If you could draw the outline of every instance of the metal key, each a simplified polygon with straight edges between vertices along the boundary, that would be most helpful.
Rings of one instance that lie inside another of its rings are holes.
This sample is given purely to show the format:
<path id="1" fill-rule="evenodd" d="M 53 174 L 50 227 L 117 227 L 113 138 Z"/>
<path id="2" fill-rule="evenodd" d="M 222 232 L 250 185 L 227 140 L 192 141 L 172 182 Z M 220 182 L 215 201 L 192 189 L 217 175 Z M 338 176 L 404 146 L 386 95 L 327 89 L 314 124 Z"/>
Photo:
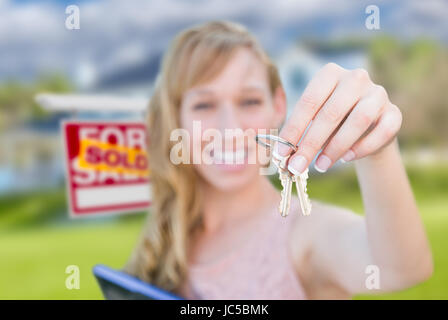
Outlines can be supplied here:
<path id="1" fill-rule="evenodd" d="M 302 213 L 304 215 L 309 215 L 311 212 L 311 203 L 307 193 L 308 168 L 302 174 L 296 175 L 292 174 L 287 168 L 287 163 L 290 155 L 285 157 L 279 156 L 276 152 L 272 152 L 272 160 L 277 168 L 282 187 L 281 196 L 281 201 L 279 207 L 280 214 L 284 217 L 288 215 L 290 207 L 292 187 L 292 183 L 295 183 L 298 195 Z M 297 147 L 285 140 L 277 136 L 260 134 L 255 137 L 257 142 L 265 147 L 269 148 L 273 147 L 270 142 L 266 142 L 262 139 L 269 141 L 274 141 L 277 143 L 281 143 L 286 145 L 293 149 L 293 153 L 297 152 Z"/>
<path id="2" fill-rule="evenodd" d="M 281 199 L 279 207 L 279 211 L 282 217 L 286 217 L 289 214 L 291 198 L 293 179 L 294 176 L 286 169 L 286 164 L 289 157 L 281 157 L 273 153 L 273 163 L 277 166 L 278 172 L 282 187 L 281 195 Z"/>
<path id="3" fill-rule="evenodd" d="M 304 215 L 309 215 L 311 212 L 311 203 L 309 197 L 307 193 L 307 185 L 308 173 L 308 169 L 306 169 L 302 174 L 298 175 L 293 175 L 293 179 L 295 182 L 302 213 Z"/>

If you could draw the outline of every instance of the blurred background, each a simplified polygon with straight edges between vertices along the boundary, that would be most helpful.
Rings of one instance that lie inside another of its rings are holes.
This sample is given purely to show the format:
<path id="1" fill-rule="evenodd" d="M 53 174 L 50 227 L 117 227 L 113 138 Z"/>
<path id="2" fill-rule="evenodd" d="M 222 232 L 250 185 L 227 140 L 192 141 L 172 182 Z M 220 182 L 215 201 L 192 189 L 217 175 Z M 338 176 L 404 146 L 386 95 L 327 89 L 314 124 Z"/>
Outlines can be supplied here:
<path id="1" fill-rule="evenodd" d="M 142 119 L 142 112 L 47 111 L 35 101 L 35 94 L 42 93 L 111 94 L 122 97 L 149 99 L 162 55 L 175 34 L 189 25 L 216 19 L 225 19 L 241 22 L 255 34 L 278 64 L 290 107 L 297 100 L 308 81 L 321 66 L 331 61 L 348 68 L 367 68 L 374 81 L 384 86 L 389 93 L 391 101 L 401 108 L 404 119 L 399 141 L 403 156 L 433 251 L 435 262 L 435 273 L 430 280 L 411 289 L 386 295 L 361 295 L 355 299 L 448 299 L 448 2 L 443 0 L 413 1 L 339 1 L 247 0 L 231 2 L 214 0 L 94 1 L 54 1 L 0 0 L 0 299 L 95 299 L 103 298 L 90 271 L 94 264 L 103 263 L 115 268 L 122 268 L 136 242 L 146 212 L 73 220 L 68 217 L 62 144 L 59 124 L 62 119 Z M 311 171 L 308 189 L 311 197 L 348 207 L 362 214 L 362 202 L 353 165 L 337 165 L 324 176 Z M 67 265 L 77 265 L 80 269 L 80 290 L 68 290 L 65 285 Z M 379 29 L 370 30 L 366 26 L 366 9 L 370 4 L 379 7 Z M 66 27 L 68 5 L 78 5 L 81 28 L 71 30 Z"/>

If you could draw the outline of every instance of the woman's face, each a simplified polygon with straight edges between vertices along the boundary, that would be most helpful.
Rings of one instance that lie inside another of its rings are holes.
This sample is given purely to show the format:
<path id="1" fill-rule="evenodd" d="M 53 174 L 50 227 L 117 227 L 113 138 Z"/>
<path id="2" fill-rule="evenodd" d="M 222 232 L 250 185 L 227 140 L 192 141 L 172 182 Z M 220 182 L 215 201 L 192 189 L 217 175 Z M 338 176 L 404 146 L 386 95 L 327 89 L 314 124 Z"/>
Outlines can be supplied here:
<path id="1" fill-rule="evenodd" d="M 274 95 L 271 94 L 266 67 L 249 49 L 242 48 L 237 51 L 222 71 L 210 82 L 196 86 L 186 91 L 183 96 L 180 115 L 180 125 L 190 133 L 190 154 L 201 152 L 208 156 L 209 161 L 203 161 L 203 156 L 199 164 L 194 164 L 196 170 L 207 183 L 220 190 L 227 191 L 241 188 L 252 182 L 258 177 L 260 162 L 252 163 L 256 153 L 254 142 L 248 143 L 254 136 L 246 136 L 242 133 L 256 132 L 260 129 L 268 130 L 279 126 L 285 115 L 286 109 L 286 103 L 282 89 L 278 89 Z M 209 144 L 213 139 L 203 137 L 206 132 L 220 133 L 212 136 L 215 140 L 218 136 L 220 141 Z"/>

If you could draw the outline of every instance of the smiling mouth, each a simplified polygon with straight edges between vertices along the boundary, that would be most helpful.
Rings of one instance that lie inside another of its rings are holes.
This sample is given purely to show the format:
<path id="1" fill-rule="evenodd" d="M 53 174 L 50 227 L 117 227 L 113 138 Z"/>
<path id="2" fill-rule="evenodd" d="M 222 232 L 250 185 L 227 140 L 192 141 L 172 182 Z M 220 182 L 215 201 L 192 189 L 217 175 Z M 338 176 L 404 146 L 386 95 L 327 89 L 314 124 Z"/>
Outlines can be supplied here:
<path id="1" fill-rule="evenodd" d="M 243 149 L 238 149 L 240 150 L 233 151 L 229 151 L 221 152 L 217 150 L 212 150 L 211 155 L 213 159 L 214 164 L 236 165 L 239 165 L 244 164 L 247 158 L 248 154 L 247 150 Z"/>

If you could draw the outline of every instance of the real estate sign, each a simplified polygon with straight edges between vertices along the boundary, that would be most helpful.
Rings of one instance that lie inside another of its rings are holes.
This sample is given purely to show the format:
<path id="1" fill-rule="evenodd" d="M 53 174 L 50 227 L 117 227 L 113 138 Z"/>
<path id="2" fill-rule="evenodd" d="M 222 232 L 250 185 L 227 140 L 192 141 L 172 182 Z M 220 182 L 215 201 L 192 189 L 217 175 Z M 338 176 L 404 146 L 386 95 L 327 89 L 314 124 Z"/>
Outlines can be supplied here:
<path id="1" fill-rule="evenodd" d="M 148 175 L 147 137 L 145 124 L 140 122 L 65 121 L 62 125 L 66 164 L 67 180 L 67 188 L 69 203 L 70 215 L 74 217 L 89 216 L 98 214 L 121 213 L 146 209 L 150 204 L 150 185 Z"/>

